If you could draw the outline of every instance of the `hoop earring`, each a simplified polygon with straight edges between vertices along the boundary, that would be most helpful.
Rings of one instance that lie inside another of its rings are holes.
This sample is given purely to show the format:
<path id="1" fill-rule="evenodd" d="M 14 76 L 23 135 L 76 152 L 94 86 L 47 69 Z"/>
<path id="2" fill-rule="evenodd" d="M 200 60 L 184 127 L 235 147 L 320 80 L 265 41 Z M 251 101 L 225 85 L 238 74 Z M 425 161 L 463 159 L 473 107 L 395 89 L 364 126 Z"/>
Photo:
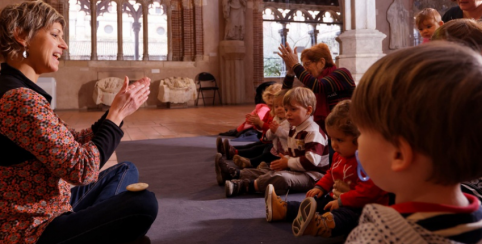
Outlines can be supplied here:
<path id="1" fill-rule="evenodd" d="M 22 54 L 22 55 L 24 59 L 28 58 L 29 54 L 27 51 L 27 50 L 26 46 L 25 49 Z"/>

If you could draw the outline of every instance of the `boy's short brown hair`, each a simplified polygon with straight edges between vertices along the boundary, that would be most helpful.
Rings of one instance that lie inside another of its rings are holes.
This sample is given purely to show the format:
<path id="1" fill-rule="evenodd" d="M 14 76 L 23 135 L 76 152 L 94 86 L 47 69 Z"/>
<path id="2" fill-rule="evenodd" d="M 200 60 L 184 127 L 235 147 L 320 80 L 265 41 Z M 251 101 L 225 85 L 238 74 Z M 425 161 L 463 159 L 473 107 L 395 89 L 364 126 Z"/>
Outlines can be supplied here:
<path id="1" fill-rule="evenodd" d="M 356 138 L 360 135 L 359 131 L 349 115 L 351 104 L 351 100 L 343 100 L 338 103 L 333 109 L 327 117 L 325 121 L 327 127 L 333 127 L 348 135 L 354 136 Z"/>
<path id="2" fill-rule="evenodd" d="M 286 106 L 292 105 L 293 100 L 294 101 L 300 104 L 302 107 L 307 108 L 310 106 L 312 107 L 312 111 L 311 115 L 314 115 L 313 114 L 316 109 L 316 98 L 312 90 L 309 89 L 304 87 L 295 87 L 297 88 L 290 89 L 285 95 L 283 99 L 283 105 Z"/>
<path id="3" fill-rule="evenodd" d="M 400 138 L 405 139 L 412 147 L 416 151 L 430 157 L 433 162 L 433 171 L 430 180 L 439 184 L 449 185 L 475 179 L 482 176 L 482 166 L 480 152 L 482 145 L 482 59 L 481 55 L 466 47 L 452 43 L 438 41 L 397 51 L 386 56 L 376 62 L 363 76 L 352 97 L 352 108 L 350 114 L 358 128 L 379 133 L 387 140 L 397 147 Z"/>
<path id="4" fill-rule="evenodd" d="M 436 30 L 433 35 L 431 39 L 434 40 L 444 40 L 453 42 L 457 42 L 467 46 L 481 53 L 482 47 L 482 22 L 471 19 L 456 19 L 448 22 Z"/>
<path id="5" fill-rule="evenodd" d="M 432 19 L 438 24 L 442 19 L 440 13 L 436 10 L 432 8 L 426 8 L 422 10 L 416 15 L 415 21 L 416 27 L 419 28 L 419 27 L 423 22 L 424 21 L 428 19 Z"/>

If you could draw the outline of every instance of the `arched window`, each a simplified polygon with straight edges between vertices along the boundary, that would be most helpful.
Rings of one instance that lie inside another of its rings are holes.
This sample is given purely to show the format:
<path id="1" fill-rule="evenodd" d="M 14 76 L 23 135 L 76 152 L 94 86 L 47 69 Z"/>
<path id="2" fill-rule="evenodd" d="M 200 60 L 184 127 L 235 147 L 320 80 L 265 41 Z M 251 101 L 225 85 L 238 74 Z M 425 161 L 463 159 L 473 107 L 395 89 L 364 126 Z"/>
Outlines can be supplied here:
<path id="1" fill-rule="evenodd" d="M 333 56 L 339 55 L 339 44 L 335 39 L 341 32 L 341 28 L 342 24 L 339 6 L 318 4 L 320 5 L 310 5 L 291 3 L 290 4 L 275 2 L 264 2 L 263 22 L 263 40 L 264 76 L 267 77 L 285 76 L 285 67 L 283 61 L 277 54 L 280 43 L 287 43 L 293 48 L 297 48 L 300 54 L 303 49 L 308 48 L 319 43 L 325 43 L 329 46 Z"/>
<path id="2" fill-rule="evenodd" d="M 96 0 L 95 4 L 90 0 L 60 0 L 58 6 L 68 18 L 66 32 L 68 36 L 67 40 L 69 47 L 66 59 L 77 60 L 175 60 L 191 61 L 197 56 L 203 56 L 202 9 L 202 2 L 193 0 Z M 196 34 L 182 32 L 186 28 L 196 30 Z M 181 43 L 197 43 L 195 47 L 178 45 Z M 172 43 L 173 36 L 181 42 Z M 193 16 L 188 20 L 182 19 L 183 16 Z M 172 25 L 172 22 L 183 24 L 181 25 Z"/>

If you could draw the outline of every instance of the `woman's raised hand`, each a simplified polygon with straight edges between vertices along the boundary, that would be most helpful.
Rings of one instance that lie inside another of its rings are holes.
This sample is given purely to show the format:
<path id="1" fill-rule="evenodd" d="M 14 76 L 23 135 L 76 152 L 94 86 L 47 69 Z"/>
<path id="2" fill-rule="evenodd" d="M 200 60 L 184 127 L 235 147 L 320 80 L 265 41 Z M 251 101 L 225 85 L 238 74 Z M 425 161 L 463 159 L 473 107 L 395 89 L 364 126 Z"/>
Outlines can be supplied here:
<path id="1" fill-rule="evenodd" d="M 133 83 L 129 85 L 129 80 L 127 76 L 126 76 L 122 87 L 118 94 L 115 97 L 109 110 L 109 114 L 105 117 L 119 126 L 123 119 L 136 111 L 147 99 L 150 92 L 150 78 L 146 77 L 140 79 Z"/>
<path id="2" fill-rule="evenodd" d="M 286 65 L 287 73 L 289 74 L 293 74 L 293 72 L 292 68 L 295 64 L 299 63 L 298 54 L 295 48 L 294 52 L 288 43 L 287 42 L 285 47 L 283 44 L 280 44 L 279 48 L 279 52 L 277 53 L 284 61 Z"/>

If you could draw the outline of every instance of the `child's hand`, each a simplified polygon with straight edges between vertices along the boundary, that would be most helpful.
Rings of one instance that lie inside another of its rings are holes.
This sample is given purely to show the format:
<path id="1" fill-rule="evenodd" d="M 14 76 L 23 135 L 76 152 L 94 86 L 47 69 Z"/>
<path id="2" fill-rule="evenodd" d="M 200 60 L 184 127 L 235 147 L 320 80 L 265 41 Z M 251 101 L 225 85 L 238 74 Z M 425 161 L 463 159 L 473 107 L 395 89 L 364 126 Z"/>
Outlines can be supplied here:
<path id="1" fill-rule="evenodd" d="M 307 192 L 306 197 L 315 197 L 315 196 L 319 198 L 323 195 L 323 191 L 320 189 L 318 188 L 314 188 L 312 189 Z"/>
<path id="2" fill-rule="evenodd" d="M 279 125 L 276 121 L 272 121 L 270 125 L 270 129 L 274 135 L 274 132 L 275 134 L 277 130 L 279 126 Z"/>
<path id="3" fill-rule="evenodd" d="M 340 207 L 338 201 L 339 200 L 335 200 L 331 201 L 327 204 L 325 205 L 324 210 L 327 210 L 329 208 L 330 210 L 328 211 L 331 211 L 339 208 Z"/>
<path id="4" fill-rule="evenodd" d="M 251 117 L 253 115 L 249 113 L 245 115 L 246 123 L 248 124 L 252 124 L 249 120 Z"/>
<path id="5" fill-rule="evenodd" d="M 335 200 L 338 199 L 341 194 L 347 192 L 351 190 L 350 187 L 350 182 L 347 183 L 343 181 L 338 179 L 339 180 L 335 180 L 333 187 L 333 197 Z"/>
<path id="6" fill-rule="evenodd" d="M 270 168 L 275 171 L 279 171 L 284 170 L 287 168 L 288 168 L 288 158 L 286 158 L 281 152 L 279 155 L 280 159 L 278 160 L 272 161 L 270 165 Z"/>
<path id="7" fill-rule="evenodd" d="M 253 114 L 249 114 L 249 118 L 248 116 L 246 117 L 247 121 L 254 125 L 259 126 L 260 128 L 261 120 L 257 114 L 251 115 Z"/>

